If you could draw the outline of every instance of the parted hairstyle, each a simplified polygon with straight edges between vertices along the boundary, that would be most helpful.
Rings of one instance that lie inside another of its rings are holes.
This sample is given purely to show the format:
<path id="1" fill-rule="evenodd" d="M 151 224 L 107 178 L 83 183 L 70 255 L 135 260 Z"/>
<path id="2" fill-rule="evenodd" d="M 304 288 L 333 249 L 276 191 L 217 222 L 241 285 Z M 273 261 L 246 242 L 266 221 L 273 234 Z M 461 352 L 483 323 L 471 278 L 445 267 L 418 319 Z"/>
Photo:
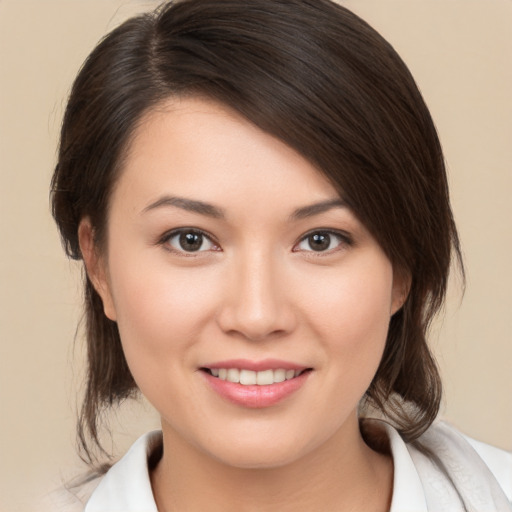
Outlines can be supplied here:
<path id="1" fill-rule="evenodd" d="M 228 106 L 266 132 L 278 138 L 308 159 L 330 182 L 379 243 L 394 266 L 411 284 L 403 307 L 392 316 L 382 361 L 364 397 L 362 411 L 369 405 L 378 409 L 397 427 L 406 441 L 414 440 L 426 430 L 438 413 L 441 397 L 441 383 L 436 365 L 425 338 L 430 322 L 443 303 L 452 255 L 463 269 L 459 242 L 450 206 L 444 160 L 434 123 L 410 72 L 393 48 L 370 26 L 347 9 L 328 0 L 179 0 L 163 4 L 156 11 L 129 19 L 106 36 L 87 58 L 72 87 L 62 126 L 58 158 L 51 186 L 52 211 L 69 257 L 81 260 L 77 226 L 83 218 L 90 218 L 98 251 L 105 250 L 110 198 L 134 132 L 142 116 L 170 97 L 204 97 Z M 101 300 L 85 272 L 85 323 L 88 364 L 86 388 L 78 423 L 78 437 L 83 456 L 89 463 L 95 460 L 103 411 L 138 392 L 124 356 L 116 323 L 104 316 Z"/>

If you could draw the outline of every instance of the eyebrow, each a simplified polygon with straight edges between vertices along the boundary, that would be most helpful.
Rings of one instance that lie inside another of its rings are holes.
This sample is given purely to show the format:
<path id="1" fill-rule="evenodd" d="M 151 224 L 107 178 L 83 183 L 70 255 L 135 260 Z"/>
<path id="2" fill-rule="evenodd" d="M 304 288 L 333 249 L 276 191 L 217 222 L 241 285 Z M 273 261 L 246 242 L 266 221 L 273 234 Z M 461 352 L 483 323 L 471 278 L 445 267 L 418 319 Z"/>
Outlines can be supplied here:
<path id="1" fill-rule="evenodd" d="M 317 215 L 325 212 L 334 208 L 348 208 L 347 203 L 343 200 L 339 198 L 328 200 L 316 203 L 296 209 L 291 215 L 290 220 L 298 220 L 303 219 Z"/>
<path id="2" fill-rule="evenodd" d="M 223 210 L 213 205 L 202 201 L 172 196 L 165 196 L 150 204 L 144 208 L 143 213 L 162 207 L 177 207 L 182 209 L 188 211 L 215 218 L 220 219 L 226 218 Z"/>
<path id="3" fill-rule="evenodd" d="M 225 215 L 224 210 L 211 204 L 202 201 L 173 196 L 165 196 L 160 198 L 143 209 L 143 213 L 162 207 L 177 207 L 181 209 L 218 219 L 225 219 Z M 290 221 L 300 220 L 323 213 L 334 208 L 347 208 L 347 203 L 339 198 L 335 198 L 298 208 L 290 215 Z"/>

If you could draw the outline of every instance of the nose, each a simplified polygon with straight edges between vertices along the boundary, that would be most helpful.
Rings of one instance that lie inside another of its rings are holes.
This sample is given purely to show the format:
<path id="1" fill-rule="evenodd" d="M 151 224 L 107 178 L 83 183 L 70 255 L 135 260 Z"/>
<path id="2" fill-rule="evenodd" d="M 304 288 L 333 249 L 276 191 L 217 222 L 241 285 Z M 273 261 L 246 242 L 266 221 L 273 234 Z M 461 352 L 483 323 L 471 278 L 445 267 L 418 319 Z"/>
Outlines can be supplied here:
<path id="1" fill-rule="evenodd" d="M 297 320 L 290 294 L 291 289 L 282 268 L 267 254 L 252 254 L 251 257 L 241 259 L 231 270 L 224 292 L 224 300 L 218 316 L 218 323 L 223 331 L 232 335 L 237 335 L 251 341 L 258 341 L 283 336 L 293 331 Z"/>

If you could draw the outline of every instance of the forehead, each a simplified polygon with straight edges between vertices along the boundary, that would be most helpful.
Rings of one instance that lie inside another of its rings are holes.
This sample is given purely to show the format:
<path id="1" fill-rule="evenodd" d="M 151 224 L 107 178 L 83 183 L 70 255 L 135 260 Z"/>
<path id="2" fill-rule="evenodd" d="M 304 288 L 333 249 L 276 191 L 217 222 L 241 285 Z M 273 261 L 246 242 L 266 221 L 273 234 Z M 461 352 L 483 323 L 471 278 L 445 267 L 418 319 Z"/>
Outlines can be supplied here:
<path id="1" fill-rule="evenodd" d="M 243 203 L 254 197 L 271 207 L 275 207 L 277 203 L 307 203 L 338 197 L 337 192 L 325 177 L 305 158 L 280 140 L 266 133 L 231 109 L 213 101 L 199 98 L 178 99 L 174 98 L 162 103 L 144 115 L 135 130 L 124 159 L 119 180 L 113 195 L 113 200 L 130 197 L 135 201 L 149 201 L 164 193 L 190 197 L 201 200 L 237 203 Z"/>

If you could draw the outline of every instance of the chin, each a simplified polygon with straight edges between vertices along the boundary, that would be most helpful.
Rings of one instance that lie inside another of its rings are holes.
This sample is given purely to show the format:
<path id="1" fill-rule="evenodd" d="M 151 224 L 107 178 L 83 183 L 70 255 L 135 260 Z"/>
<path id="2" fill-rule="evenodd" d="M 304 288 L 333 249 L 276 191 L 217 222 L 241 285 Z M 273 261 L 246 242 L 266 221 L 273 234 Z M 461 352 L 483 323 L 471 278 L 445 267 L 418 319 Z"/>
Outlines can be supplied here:
<path id="1" fill-rule="evenodd" d="M 276 447 L 272 445 L 260 446 L 245 446 L 236 444 L 236 446 L 224 451 L 221 453 L 211 454 L 220 462 L 228 466 L 240 469 L 272 469 L 286 466 L 301 458 L 301 453 L 298 451 L 296 446 L 282 446 Z"/>
<path id="2" fill-rule="evenodd" d="M 215 440 L 211 438 L 206 448 L 208 455 L 221 463 L 234 468 L 247 469 L 271 469 L 290 465 L 320 448 L 330 437 L 329 432 L 318 433 L 309 440 L 306 433 L 303 429 L 293 431 L 289 426 L 279 432 L 279 428 L 265 429 L 248 429 L 244 432 L 225 432 L 221 439 Z"/>

